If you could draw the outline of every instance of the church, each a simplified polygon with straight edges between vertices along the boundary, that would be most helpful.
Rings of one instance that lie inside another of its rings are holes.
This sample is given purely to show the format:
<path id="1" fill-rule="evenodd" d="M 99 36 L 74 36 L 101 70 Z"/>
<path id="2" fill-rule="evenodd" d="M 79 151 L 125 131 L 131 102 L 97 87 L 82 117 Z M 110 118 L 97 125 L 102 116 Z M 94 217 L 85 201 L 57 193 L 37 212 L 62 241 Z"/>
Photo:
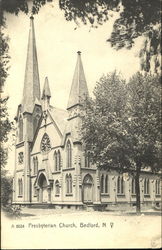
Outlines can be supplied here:
<path id="1" fill-rule="evenodd" d="M 117 173 L 115 170 L 99 170 L 95 165 L 91 164 L 88 156 L 85 152 L 82 144 L 80 132 L 81 128 L 81 122 L 82 102 L 88 94 L 88 89 L 83 67 L 80 50 L 77 53 L 77 60 L 66 110 L 61 109 L 51 105 L 50 100 L 51 96 L 50 85 L 46 76 L 42 92 L 40 89 L 40 85 L 35 33 L 34 26 L 34 19 L 31 15 L 30 20 L 30 25 L 27 54 L 24 83 L 23 95 L 21 104 L 17 107 L 17 113 L 15 118 L 17 126 L 17 130 L 15 150 L 15 168 L 13 182 L 13 204 L 31 205 L 38 204 L 50 204 L 55 207 L 81 208 L 88 205 L 93 207 L 106 206 L 122 206 L 126 207 L 135 205 L 136 200 L 135 187 L 135 181 L 133 177 Z M 160 202 L 161 198 L 160 181 L 160 175 L 155 175 L 148 171 L 144 171 L 141 175 L 140 181 L 141 203 L 153 205 Z"/>

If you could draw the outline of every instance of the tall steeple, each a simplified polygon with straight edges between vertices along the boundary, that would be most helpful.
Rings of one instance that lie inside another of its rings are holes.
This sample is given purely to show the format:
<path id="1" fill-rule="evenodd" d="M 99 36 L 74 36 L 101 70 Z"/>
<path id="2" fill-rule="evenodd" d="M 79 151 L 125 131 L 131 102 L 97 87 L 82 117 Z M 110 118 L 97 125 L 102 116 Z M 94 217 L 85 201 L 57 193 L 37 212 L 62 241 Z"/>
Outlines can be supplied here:
<path id="1" fill-rule="evenodd" d="M 37 57 L 36 44 L 34 26 L 34 19 L 32 15 L 30 18 L 30 26 L 28 43 L 27 56 L 26 63 L 25 76 L 23 94 L 23 100 L 22 102 L 23 112 L 27 112 L 32 113 L 34 105 L 36 99 L 40 100 L 40 89 L 39 74 Z"/>
<path id="2" fill-rule="evenodd" d="M 69 98 L 68 102 L 67 109 L 70 109 L 72 107 L 82 103 L 82 102 L 88 94 L 88 90 L 86 81 L 83 67 L 81 57 L 81 53 L 80 51 L 76 52 L 78 53 L 77 63 L 76 65 L 74 74 L 72 84 Z"/>

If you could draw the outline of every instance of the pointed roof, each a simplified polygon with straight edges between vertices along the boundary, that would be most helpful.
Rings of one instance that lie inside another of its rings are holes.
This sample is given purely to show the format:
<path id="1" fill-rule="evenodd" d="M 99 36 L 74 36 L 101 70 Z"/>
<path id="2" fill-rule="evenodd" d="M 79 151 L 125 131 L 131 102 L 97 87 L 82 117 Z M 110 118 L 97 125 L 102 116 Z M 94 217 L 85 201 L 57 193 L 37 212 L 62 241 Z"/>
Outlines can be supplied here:
<path id="1" fill-rule="evenodd" d="M 43 89 L 42 94 L 42 100 L 45 96 L 50 98 L 51 96 L 51 91 L 50 90 L 48 78 L 46 76 Z"/>
<path id="2" fill-rule="evenodd" d="M 88 90 L 86 81 L 83 67 L 81 57 L 81 53 L 80 51 L 76 52 L 78 53 L 77 63 L 76 65 L 74 74 L 72 84 L 69 98 L 67 108 L 68 109 L 74 106 L 74 105 L 81 104 L 82 100 L 87 96 L 88 96 Z"/>
<path id="3" fill-rule="evenodd" d="M 66 126 L 68 115 L 67 110 L 65 110 L 58 108 L 54 107 L 50 105 L 50 106 L 49 110 L 48 110 L 52 118 L 55 122 L 59 129 L 62 134 L 63 134 L 64 131 Z"/>
<path id="4" fill-rule="evenodd" d="M 29 37 L 28 42 L 27 57 L 26 62 L 25 77 L 24 82 L 23 97 L 22 104 L 23 108 L 23 112 L 29 112 L 31 113 L 33 111 L 34 103 L 36 99 L 40 100 L 40 86 L 39 77 L 38 64 L 37 57 L 36 44 L 34 26 L 34 19 L 32 15 L 30 18 L 30 22 Z"/>

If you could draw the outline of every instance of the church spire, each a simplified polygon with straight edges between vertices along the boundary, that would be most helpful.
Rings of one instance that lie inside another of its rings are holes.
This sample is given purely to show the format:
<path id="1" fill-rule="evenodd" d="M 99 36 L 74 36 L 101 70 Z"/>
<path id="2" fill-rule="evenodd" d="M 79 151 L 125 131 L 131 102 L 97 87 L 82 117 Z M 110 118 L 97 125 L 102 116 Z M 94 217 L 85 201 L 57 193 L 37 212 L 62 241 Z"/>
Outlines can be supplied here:
<path id="1" fill-rule="evenodd" d="M 78 51 L 78 55 L 77 62 L 73 78 L 70 94 L 68 102 L 67 109 L 69 109 L 74 106 L 80 104 L 87 95 L 88 97 L 88 90 L 86 81 L 83 67 L 81 57 L 81 53 L 82 52 Z"/>
<path id="2" fill-rule="evenodd" d="M 42 98 L 41 98 L 43 102 L 43 111 L 47 110 L 49 106 L 50 102 L 51 94 L 49 84 L 48 79 L 46 76 L 43 89 L 42 94 Z"/>
<path id="3" fill-rule="evenodd" d="M 28 43 L 27 56 L 26 63 L 25 76 L 23 94 L 23 99 L 22 104 L 23 108 L 23 112 L 27 112 L 32 113 L 34 107 L 35 99 L 40 100 L 40 89 L 39 74 L 37 57 L 36 44 L 34 26 L 34 18 L 32 15 L 30 18 L 30 26 Z"/>
<path id="4" fill-rule="evenodd" d="M 44 97 L 50 98 L 51 96 L 51 94 L 49 84 L 48 77 L 46 77 L 45 80 L 43 89 L 42 94 L 42 99 L 46 98 Z"/>

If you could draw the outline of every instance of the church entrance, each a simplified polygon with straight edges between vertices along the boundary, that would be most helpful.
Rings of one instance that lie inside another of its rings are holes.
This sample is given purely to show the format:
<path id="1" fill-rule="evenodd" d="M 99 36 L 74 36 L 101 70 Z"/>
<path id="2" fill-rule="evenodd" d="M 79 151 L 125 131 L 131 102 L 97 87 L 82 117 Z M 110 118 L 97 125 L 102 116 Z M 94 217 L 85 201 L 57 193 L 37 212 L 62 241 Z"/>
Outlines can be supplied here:
<path id="1" fill-rule="evenodd" d="M 45 204 L 48 200 L 48 191 L 46 187 L 43 187 L 42 190 L 42 197 L 43 195 L 42 199 L 43 197 L 43 202 L 45 202 Z"/>
<path id="2" fill-rule="evenodd" d="M 40 188 L 39 193 L 39 202 L 47 203 L 49 200 L 49 195 L 50 197 L 49 193 L 50 191 L 47 186 L 47 182 L 46 178 L 44 174 L 41 174 L 39 178 L 39 184 Z"/>
<path id="3" fill-rule="evenodd" d="M 92 175 L 87 174 L 84 178 L 83 183 L 83 202 L 86 203 L 93 203 L 93 180 L 91 176 Z"/>

